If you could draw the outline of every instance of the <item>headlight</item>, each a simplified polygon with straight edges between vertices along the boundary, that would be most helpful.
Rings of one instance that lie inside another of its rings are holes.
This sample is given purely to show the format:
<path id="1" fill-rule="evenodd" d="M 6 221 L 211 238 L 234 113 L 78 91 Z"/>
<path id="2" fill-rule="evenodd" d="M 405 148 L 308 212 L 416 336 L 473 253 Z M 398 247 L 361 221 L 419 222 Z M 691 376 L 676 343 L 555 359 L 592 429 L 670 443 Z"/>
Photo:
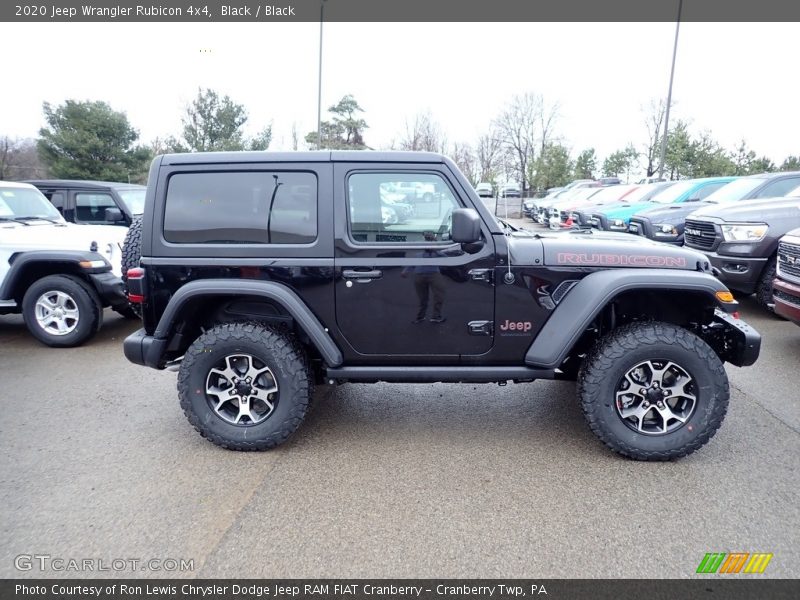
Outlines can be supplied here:
<path id="1" fill-rule="evenodd" d="M 617 228 L 627 228 L 627 225 L 624 220 L 620 219 L 612 219 L 610 222 L 610 227 Z"/>
<path id="2" fill-rule="evenodd" d="M 734 241 L 741 242 L 757 242 L 762 240 L 766 235 L 769 227 L 765 224 L 738 224 L 736 225 L 722 225 L 721 228 L 724 240 L 728 242 Z"/>
<path id="3" fill-rule="evenodd" d="M 678 233 L 677 229 L 673 225 L 667 224 L 655 224 L 654 227 L 654 232 L 655 236 L 666 237 L 677 237 Z"/>

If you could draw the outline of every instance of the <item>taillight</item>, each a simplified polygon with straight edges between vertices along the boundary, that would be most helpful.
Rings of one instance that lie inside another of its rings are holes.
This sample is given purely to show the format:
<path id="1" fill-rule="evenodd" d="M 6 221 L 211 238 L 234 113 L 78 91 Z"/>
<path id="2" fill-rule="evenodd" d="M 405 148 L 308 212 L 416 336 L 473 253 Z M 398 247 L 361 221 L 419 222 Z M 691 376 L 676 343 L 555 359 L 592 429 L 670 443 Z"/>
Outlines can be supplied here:
<path id="1" fill-rule="evenodd" d="M 128 300 L 132 303 L 136 303 L 140 304 L 144 302 L 145 298 L 144 291 L 144 280 L 145 270 L 140 267 L 135 267 L 128 270 L 126 275 L 128 292 Z"/>

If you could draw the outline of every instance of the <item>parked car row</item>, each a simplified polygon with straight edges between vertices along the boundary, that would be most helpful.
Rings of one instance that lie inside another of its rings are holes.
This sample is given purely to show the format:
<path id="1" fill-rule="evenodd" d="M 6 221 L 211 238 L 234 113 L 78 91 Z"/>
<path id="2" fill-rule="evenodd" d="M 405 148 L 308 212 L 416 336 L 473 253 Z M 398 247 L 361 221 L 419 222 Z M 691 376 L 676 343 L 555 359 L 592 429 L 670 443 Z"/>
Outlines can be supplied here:
<path id="1" fill-rule="evenodd" d="M 800 280 L 794 273 L 795 264 L 800 271 L 800 259 L 795 259 L 793 238 L 781 246 L 780 238 L 800 225 L 800 172 L 781 172 L 742 177 L 716 177 L 635 185 L 621 185 L 603 189 L 572 192 L 565 200 L 553 199 L 530 214 L 531 218 L 552 228 L 587 228 L 638 235 L 660 242 L 690 247 L 704 253 L 720 279 L 733 290 L 745 294 L 754 294 L 761 305 L 784 316 L 793 309 L 789 296 L 799 297 L 796 288 Z M 780 300 L 774 295 L 773 285 L 779 270 L 779 258 L 788 278 L 776 288 Z"/>

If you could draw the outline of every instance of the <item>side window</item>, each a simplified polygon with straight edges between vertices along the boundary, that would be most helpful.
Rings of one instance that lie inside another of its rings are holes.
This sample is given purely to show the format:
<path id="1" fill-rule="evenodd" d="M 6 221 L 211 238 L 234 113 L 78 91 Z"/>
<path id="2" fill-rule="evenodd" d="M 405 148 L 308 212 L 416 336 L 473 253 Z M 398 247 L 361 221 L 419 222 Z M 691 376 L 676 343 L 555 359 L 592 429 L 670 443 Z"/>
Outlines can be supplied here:
<path id="1" fill-rule="evenodd" d="M 786 195 L 800 184 L 800 177 L 795 177 L 778 180 L 766 186 L 766 187 L 756 194 L 755 198 L 760 198 L 781 197 Z"/>
<path id="2" fill-rule="evenodd" d="M 311 244 L 317 239 L 317 182 L 315 174 L 304 172 L 260 172 L 219 172 L 181 173 L 171 176 L 168 183 L 164 220 L 164 239 L 173 243 L 268 244 Z"/>
<path id="3" fill-rule="evenodd" d="M 64 206 L 64 194 L 61 192 L 50 190 L 43 190 L 43 193 L 47 198 L 59 212 L 63 214 Z"/>
<path id="4" fill-rule="evenodd" d="M 105 208 L 116 208 L 117 206 L 110 194 L 101 193 L 92 193 L 80 192 L 75 195 L 76 215 L 76 221 L 84 223 L 101 224 L 105 224 Z"/>
<path id="5" fill-rule="evenodd" d="M 368 243 L 406 243 L 449 242 L 451 235 L 452 211 L 460 206 L 446 182 L 440 175 L 431 173 L 352 173 L 348 179 L 348 204 L 351 237 L 355 242 Z"/>
<path id="6" fill-rule="evenodd" d="M 719 182 L 705 185 L 692 196 L 695 197 L 699 200 L 702 200 L 709 196 L 712 193 L 727 183 Z"/>

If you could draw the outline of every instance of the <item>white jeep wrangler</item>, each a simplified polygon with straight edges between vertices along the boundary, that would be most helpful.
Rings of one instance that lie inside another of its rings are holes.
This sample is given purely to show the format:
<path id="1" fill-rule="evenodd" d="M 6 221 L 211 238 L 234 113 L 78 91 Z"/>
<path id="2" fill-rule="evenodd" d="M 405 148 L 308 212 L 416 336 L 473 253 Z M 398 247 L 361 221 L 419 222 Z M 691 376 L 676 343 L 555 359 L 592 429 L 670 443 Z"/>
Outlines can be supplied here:
<path id="1" fill-rule="evenodd" d="M 21 313 L 30 332 L 44 344 L 56 347 L 67 347 L 80 345 L 94 335 L 102 324 L 103 308 L 108 306 L 126 316 L 134 316 L 125 297 L 121 278 L 121 247 L 126 232 L 125 228 L 71 224 L 67 222 L 37 188 L 28 184 L 0 181 L 0 314 Z"/>

